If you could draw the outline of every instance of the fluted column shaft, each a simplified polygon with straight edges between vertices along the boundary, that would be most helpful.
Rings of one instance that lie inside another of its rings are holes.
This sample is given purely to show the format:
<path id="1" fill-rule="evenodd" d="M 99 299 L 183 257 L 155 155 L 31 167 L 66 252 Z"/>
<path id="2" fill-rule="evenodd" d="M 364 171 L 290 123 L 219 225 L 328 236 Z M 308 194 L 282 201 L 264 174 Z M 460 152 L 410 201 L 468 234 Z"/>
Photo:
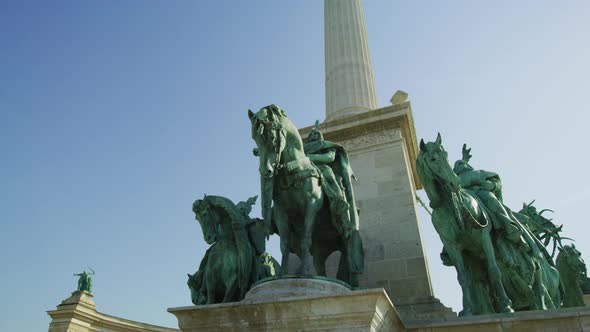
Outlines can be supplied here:
<path id="1" fill-rule="evenodd" d="M 325 56 L 326 84 L 326 119 L 329 120 L 365 112 L 377 108 L 373 74 L 368 47 L 364 16 L 360 0 L 324 0 Z"/>

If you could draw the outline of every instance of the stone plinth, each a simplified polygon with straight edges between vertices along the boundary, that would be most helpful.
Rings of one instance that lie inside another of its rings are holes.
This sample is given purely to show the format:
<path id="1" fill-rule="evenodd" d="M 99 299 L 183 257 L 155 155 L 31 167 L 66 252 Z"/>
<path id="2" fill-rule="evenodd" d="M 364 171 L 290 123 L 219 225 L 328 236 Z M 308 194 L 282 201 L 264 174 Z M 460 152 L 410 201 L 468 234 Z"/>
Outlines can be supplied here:
<path id="1" fill-rule="evenodd" d="M 586 307 L 577 307 L 575 308 L 569 308 L 541 311 L 526 311 L 509 314 L 500 314 L 475 316 L 464 318 L 457 318 L 444 321 L 440 320 L 435 320 L 427 322 L 406 322 L 406 332 L 476 332 L 480 331 L 484 332 L 488 331 L 492 332 L 521 332 L 534 331 L 553 332 L 590 331 L 590 308 Z"/>
<path id="2" fill-rule="evenodd" d="M 307 285 L 300 279 L 287 279 L 286 282 L 260 284 L 260 288 L 246 299 L 240 302 L 199 306 L 173 308 L 167 309 L 178 318 L 180 330 L 184 332 L 209 331 L 384 331 L 404 331 L 403 325 L 389 298 L 383 289 L 351 291 L 341 285 L 325 281 L 312 280 Z M 280 298 L 273 295 L 286 292 L 271 293 L 269 298 L 259 297 L 263 290 L 273 292 L 269 289 L 275 286 L 282 288 L 288 287 L 288 283 L 293 283 L 294 288 L 299 290 L 293 296 Z M 300 295 L 305 293 L 312 294 L 319 290 L 322 293 L 332 287 L 342 294 Z"/>
<path id="3" fill-rule="evenodd" d="M 326 296 L 340 294 L 346 294 L 351 292 L 350 287 L 345 285 L 341 282 L 315 278 L 303 278 L 295 277 L 293 278 L 270 279 L 270 280 L 261 282 L 255 285 L 247 293 L 243 302 L 253 302 L 267 301 L 306 296 Z"/>
<path id="4" fill-rule="evenodd" d="M 57 310 L 47 311 L 52 320 L 49 326 L 49 332 L 149 332 L 175 332 L 179 330 L 134 321 L 116 317 L 97 312 L 92 293 L 76 291 L 67 299 L 57 306 Z"/>

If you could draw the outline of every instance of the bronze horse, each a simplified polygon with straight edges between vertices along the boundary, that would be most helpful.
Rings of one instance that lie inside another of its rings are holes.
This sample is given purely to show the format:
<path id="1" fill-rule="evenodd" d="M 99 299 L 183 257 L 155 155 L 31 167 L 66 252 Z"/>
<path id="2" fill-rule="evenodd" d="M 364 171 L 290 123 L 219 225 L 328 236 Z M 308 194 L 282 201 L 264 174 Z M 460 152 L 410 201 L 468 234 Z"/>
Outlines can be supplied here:
<path id="1" fill-rule="evenodd" d="M 285 112 L 276 105 L 268 105 L 256 113 L 247 111 L 251 122 L 252 137 L 256 143 L 255 155 L 259 156 L 259 171 L 261 179 L 261 194 L 262 214 L 269 234 L 276 231 L 279 235 L 282 256 L 281 265 L 281 275 L 288 274 L 288 259 L 290 251 L 294 253 L 302 260 L 297 275 L 314 276 L 314 268 L 318 275 L 325 275 L 325 261 L 332 252 L 338 251 L 342 252 L 337 278 L 358 287 L 358 274 L 362 273 L 362 268 L 352 268 L 348 261 L 347 250 L 351 240 L 343 238 L 331 223 L 329 204 L 320 184 L 321 174 L 305 154 L 303 143 L 297 128 L 287 117 Z"/>

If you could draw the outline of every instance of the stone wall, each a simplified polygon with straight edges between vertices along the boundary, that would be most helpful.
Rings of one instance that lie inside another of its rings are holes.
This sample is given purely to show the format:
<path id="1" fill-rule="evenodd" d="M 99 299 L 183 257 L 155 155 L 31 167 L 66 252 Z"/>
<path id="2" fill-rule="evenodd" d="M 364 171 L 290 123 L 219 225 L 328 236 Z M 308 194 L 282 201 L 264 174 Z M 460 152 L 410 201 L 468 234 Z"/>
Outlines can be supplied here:
<path id="1" fill-rule="evenodd" d="M 466 318 L 458 318 L 445 321 L 435 321 L 405 324 L 406 331 L 411 332 L 476 332 L 480 331 L 507 332 L 523 332 L 530 331 L 559 332 L 590 331 L 590 308 L 586 307 L 576 307 L 541 311 L 526 311 L 509 314 L 501 314 L 474 316 Z"/>
<path id="2" fill-rule="evenodd" d="M 251 301 L 245 300 L 240 302 L 175 308 L 167 309 L 178 318 L 180 330 L 185 332 L 212 331 L 284 331 L 395 332 L 514 332 L 537 331 L 553 332 L 590 331 L 590 308 L 582 307 L 541 311 L 534 311 L 466 317 L 462 318 L 447 318 L 424 321 L 413 321 L 404 319 L 383 289 L 370 289 L 341 294 L 296 296 L 276 298 L 272 296 L 264 297 Z"/>

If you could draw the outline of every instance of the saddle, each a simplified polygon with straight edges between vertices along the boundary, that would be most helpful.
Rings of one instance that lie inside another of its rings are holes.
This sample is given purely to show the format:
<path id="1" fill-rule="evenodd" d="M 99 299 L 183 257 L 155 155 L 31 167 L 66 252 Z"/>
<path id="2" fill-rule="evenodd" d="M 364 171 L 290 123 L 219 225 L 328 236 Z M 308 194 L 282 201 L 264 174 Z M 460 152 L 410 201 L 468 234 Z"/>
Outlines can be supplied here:
<path id="1" fill-rule="evenodd" d="M 304 157 L 306 158 L 298 159 L 278 166 L 278 184 L 279 188 L 284 190 L 289 188 L 292 186 L 299 187 L 303 185 L 303 181 L 309 178 L 314 177 L 321 181 L 321 173 L 316 166 L 312 163 L 308 157 Z"/>

